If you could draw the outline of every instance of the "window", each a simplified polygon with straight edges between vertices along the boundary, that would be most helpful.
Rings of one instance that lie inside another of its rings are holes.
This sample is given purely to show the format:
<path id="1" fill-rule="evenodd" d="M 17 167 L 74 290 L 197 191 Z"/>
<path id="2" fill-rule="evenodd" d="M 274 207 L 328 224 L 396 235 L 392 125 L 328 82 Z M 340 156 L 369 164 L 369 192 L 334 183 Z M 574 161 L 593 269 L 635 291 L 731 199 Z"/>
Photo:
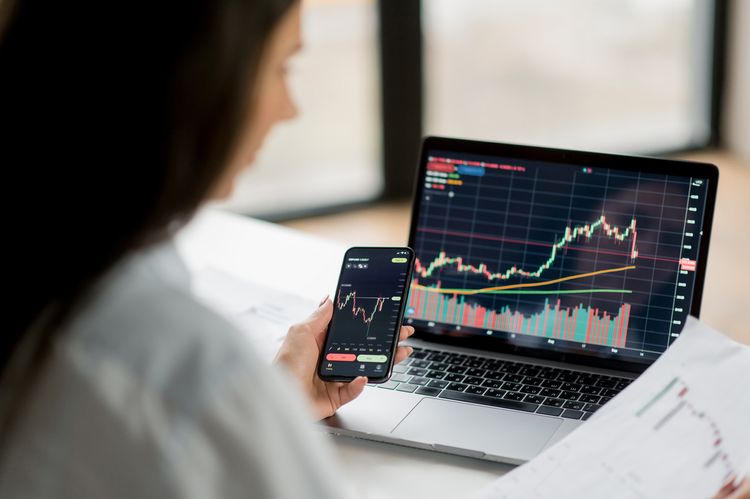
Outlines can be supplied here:
<path id="1" fill-rule="evenodd" d="M 289 218 L 358 202 L 410 195 L 420 136 L 428 134 L 571 148 L 654 154 L 702 147 L 717 142 L 726 0 L 571 0 L 563 3 L 552 0 L 305 0 L 303 11 L 304 50 L 293 67 L 291 82 L 301 111 L 299 119 L 274 129 L 253 168 L 241 178 L 234 197 L 223 206 L 242 213 L 274 219 Z"/>
<path id="2" fill-rule="evenodd" d="M 712 26 L 711 3 L 701 0 L 575 0 L 561 3 L 553 0 L 473 0 L 469 2 L 430 0 L 422 3 L 423 15 L 426 105 L 425 130 L 428 134 L 458 136 L 487 140 L 643 153 L 687 148 L 705 144 L 710 137 L 711 30 Z"/>

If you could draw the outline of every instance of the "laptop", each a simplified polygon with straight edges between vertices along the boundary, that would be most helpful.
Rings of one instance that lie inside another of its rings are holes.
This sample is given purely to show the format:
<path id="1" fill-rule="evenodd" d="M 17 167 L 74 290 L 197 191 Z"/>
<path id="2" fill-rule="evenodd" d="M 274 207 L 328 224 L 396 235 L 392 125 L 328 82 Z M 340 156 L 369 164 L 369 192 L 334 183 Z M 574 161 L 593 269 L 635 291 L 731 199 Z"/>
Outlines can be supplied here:
<path id="1" fill-rule="evenodd" d="M 415 349 L 413 355 L 395 368 L 388 383 L 368 386 L 360 398 L 323 422 L 327 432 L 515 464 L 524 463 L 581 425 L 660 356 L 678 336 L 689 314 L 699 315 L 719 169 L 711 164 L 432 137 L 423 140 L 416 182 L 409 241 L 417 256 L 404 319 L 417 330 L 407 343 Z"/>

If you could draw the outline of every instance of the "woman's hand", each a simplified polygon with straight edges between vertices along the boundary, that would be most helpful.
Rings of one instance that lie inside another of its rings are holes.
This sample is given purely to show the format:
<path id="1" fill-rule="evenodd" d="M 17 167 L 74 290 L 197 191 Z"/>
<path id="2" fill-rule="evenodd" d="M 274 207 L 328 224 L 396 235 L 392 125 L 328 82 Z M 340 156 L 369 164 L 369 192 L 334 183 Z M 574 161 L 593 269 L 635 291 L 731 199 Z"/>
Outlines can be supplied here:
<path id="1" fill-rule="evenodd" d="M 283 342 L 274 362 L 284 367 L 297 381 L 310 399 L 315 416 L 320 419 L 333 415 L 338 408 L 356 398 L 363 390 L 367 382 L 367 377 L 359 376 L 349 383 L 335 382 L 323 382 L 317 375 L 316 371 L 320 353 L 324 345 L 327 327 L 333 313 L 333 303 L 327 296 L 320 304 L 318 309 L 302 322 L 292 326 Z M 411 354 L 413 349 L 407 346 L 399 346 L 396 352 L 395 363 L 401 362 Z M 402 326 L 400 330 L 400 340 L 404 340 L 413 334 L 414 328 L 410 326 Z"/>
<path id="2" fill-rule="evenodd" d="M 750 499 L 750 478 L 746 477 L 740 481 L 736 481 L 736 477 L 732 475 L 725 484 L 714 497 L 713 499 Z"/>

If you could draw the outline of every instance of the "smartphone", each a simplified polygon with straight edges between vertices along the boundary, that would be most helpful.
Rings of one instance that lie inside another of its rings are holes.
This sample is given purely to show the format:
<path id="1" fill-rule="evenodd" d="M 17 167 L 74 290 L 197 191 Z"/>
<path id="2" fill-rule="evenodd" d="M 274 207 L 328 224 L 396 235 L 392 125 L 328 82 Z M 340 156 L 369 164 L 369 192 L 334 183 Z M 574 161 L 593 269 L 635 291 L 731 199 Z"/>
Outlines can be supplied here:
<path id="1" fill-rule="evenodd" d="M 334 309 L 318 365 L 318 376 L 325 381 L 350 381 L 359 376 L 367 376 L 370 383 L 382 383 L 390 379 L 414 263 L 414 251 L 407 247 L 354 247 L 347 250 L 343 259 L 338 285 L 333 300 Z"/>

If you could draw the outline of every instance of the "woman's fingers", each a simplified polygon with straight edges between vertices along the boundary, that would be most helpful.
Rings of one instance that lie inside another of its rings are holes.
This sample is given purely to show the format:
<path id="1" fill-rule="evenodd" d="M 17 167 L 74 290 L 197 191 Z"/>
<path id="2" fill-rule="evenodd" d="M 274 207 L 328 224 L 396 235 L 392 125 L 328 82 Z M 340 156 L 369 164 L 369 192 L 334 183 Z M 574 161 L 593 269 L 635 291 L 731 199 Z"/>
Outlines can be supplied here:
<path id="1" fill-rule="evenodd" d="M 302 324 L 307 324 L 312 332 L 319 346 L 323 344 L 327 330 L 328 325 L 333 315 L 333 303 L 327 295 L 320 303 L 318 308 L 306 319 L 304 320 Z"/>
<path id="2" fill-rule="evenodd" d="M 729 495 L 729 499 L 750 499 L 750 480 L 746 476 L 742 481 L 737 484 L 733 492 Z"/>
<path id="3" fill-rule="evenodd" d="M 739 481 L 736 481 L 736 475 L 732 475 L 727 480 L 720 490 L 716 494 L 712 499 L 750 499 L 750 480 L 746 477 Z"/>
<path id="4" fill-rule="evenodd" d="M 350 402 L 360 395 L 366 386 L 368 379 L 364 376 L 360 376 L 348 383 L 343 383 L 339 388 L 339 406 L 342 406 Z"/>
<path id="5" fill-rule="evenodd" d="M 407 358 L 413 352 L 413 348 L 409 346 L 399 346 L 397 349 L 394 361 L 394 364 L 398 364 Z M 415 333 L 415 329 L 411 326 L 401 326 L 400 331 L 399 341 L 405 340 Z"/>
<path id="6" fill-rule="evenodd" d="M 736 477 L 735 475 L 731 475 L 726 481 L 719 491 L 716 494 L 712 499 L 724 499 L 728 497 L 735 487 L 735 483 Z"/>
<path id="7" fill-rule="evenodd" d="M 413 352 L 413 348 L 409 346 L 399 346 L 396 352 L 394 363 L 397 364 L 401 362 L 407 358 Z"/>
<path id="8" fill-rule="evenodd" d="M 397 364 L 401 362 L 407 358 L 413 352 L 413 348 L 409 346 L 398 346 L 396 353 L 394 363 Z M 405 340 L 414 334 L 415 329 L 411 326 L 401 326 L 400 332 L 399 341 Z"/>
<path id="9" fill-rule="evenodd" d="M 401 326 L 400 331 L 399 341 L 401 341 L 405 340 L 412 335 L 413 335 L 415 330 L 413 326 Z"/>

